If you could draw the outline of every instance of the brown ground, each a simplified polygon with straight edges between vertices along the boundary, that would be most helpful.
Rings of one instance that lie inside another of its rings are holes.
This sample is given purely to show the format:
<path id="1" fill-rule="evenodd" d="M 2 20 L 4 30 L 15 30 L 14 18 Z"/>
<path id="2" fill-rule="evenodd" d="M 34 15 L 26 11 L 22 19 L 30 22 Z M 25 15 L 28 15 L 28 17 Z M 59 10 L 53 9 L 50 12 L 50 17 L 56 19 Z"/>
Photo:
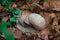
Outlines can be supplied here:
<path id="1" fill-rule="evenodd" d="M 28 32 L 30 33 L 24 33 L 20 31 L 20 30 L 15 27 L 11 28 L 13 27 L 9 27 L 8 30 L 12 33 L 14 34 L 16 40 L 60 40 L 60 0 L 47 0 L 43 1 L 35 0 L 25 0 L 27 1 L 21 0 L 16 1 L 18 0 L 14 1 L 15 3 L 16 4 L 12 4 L 11 7 L 14 8 L 23 10 L 23 13 L 25 11 L 29 11 L 26 13 L 33 12 L 34 12 L 38 14 L 43 16 L 44 17 L 46 21 L 46 26 L 45 24 L 46 28 L 44 30 L 32 33 Z M 9 17 L 2 13 L 4 13 L 9 14 L 8 10 L 7 12 L 6 9 L 4 7 L 0 6 L 0 13 L 1 15 L 0 16 L 5 16 L 3 15 L 7 16 L 2 18 L 5 18 L 6 21 L 8 18 Z M 5 37 L 3 37 L 0 33 L 0 36 L 1 40 L 3 40 L 5 39 Z M 17 8 L 16 6 L 17 4 Z M 25 15 L 24 13 L 23 15 Z M 15 26 L 15 25 L 14 24 L 14 26 Z M 16 29 L 13 29 L 14 28 Z M 3 38 L 4 38 L 4 39 L 3 39 Z"/>

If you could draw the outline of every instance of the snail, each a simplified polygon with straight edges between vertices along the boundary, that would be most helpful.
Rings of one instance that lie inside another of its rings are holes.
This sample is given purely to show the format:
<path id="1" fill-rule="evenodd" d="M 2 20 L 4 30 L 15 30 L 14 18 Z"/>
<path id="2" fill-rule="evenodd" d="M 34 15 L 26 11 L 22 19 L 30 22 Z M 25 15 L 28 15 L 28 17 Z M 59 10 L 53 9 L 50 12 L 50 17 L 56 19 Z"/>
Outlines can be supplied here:
<path id="1" fill-rule="evenodd" d="M 18 17 L 17 28 L 23 32 L 35 32 L 39 30 L 42 30 L 45 29 L 45 23 L 47 22 L 45 21 L 44 17 L 42 17 L 42 16 L 36 13 L 31 13 L 31 12 L 24 11 L 21 17 L 20 18 Z M 25 25 L 25 23 L 28 25 L 24 26 Z M 22 26 L 21 25 L 22 24 Z M 29 25 L 29 26 L 28 26 Z"/>

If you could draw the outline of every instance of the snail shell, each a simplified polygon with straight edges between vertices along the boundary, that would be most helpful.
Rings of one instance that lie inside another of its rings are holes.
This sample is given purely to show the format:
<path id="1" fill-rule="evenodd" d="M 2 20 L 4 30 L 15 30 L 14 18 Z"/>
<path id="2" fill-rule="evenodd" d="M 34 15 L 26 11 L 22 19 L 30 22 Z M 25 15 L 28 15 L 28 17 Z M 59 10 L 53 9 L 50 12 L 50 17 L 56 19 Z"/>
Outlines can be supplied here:
<path id="1" fill-rule="evenodd" d="M 45 28 L 45 24 L 46 22 L 44 18 L 40 15 L 35 13 L 32 13 L 26 17 L 24 21 L 26 23 L 30 25 L 33 25 L 34 28 L 40 30 L 44 29 Z"/>

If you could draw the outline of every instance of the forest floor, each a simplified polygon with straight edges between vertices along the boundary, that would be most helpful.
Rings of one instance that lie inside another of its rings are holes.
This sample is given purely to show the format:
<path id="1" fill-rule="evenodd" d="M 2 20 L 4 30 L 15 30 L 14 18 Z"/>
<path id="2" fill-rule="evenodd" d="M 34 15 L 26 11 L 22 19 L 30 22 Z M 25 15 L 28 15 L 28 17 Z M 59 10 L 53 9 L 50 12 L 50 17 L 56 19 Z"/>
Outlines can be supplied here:
<path id="1" fill-rule="evenodd" d="M 11 7 L 16 9 L 20 9 L 24 12 L 29 13 L 29 12 L 36 13 L 44 17 L 46 21 L 46 25 L 45 23 L 46 28 L 42 31 L 37 31 L 32 33 L 28 32 L 24 32 L 24 33 L 17 28 L 16 27 L 12 28 L 14 27 L 9 27 L 8 30 L 12 33 L 13 33 L 16 40 L 60 40 L 60 0 L 44 0 L 46 1 L 42 0 L 43 1 L 39 0 L 14 0 L 14 4 L 11 5 Z M 0 13 L 1 15 L 0 16 L 5 16 L 4 19 L 7 20 L 8 18 L 9 17 L 5 15 L 11 14 L 5 9 L 7 8 L 5 8 L 0 5 Z M 5 37 L 4 36 L 0 34 L 0 36 L 1 40 L 5 40 Z M 5 13 L 5 14 L 4 15 L 4 13 Z M 25 15 L 25 14 L 24 13 L 24 15 Z"/>

